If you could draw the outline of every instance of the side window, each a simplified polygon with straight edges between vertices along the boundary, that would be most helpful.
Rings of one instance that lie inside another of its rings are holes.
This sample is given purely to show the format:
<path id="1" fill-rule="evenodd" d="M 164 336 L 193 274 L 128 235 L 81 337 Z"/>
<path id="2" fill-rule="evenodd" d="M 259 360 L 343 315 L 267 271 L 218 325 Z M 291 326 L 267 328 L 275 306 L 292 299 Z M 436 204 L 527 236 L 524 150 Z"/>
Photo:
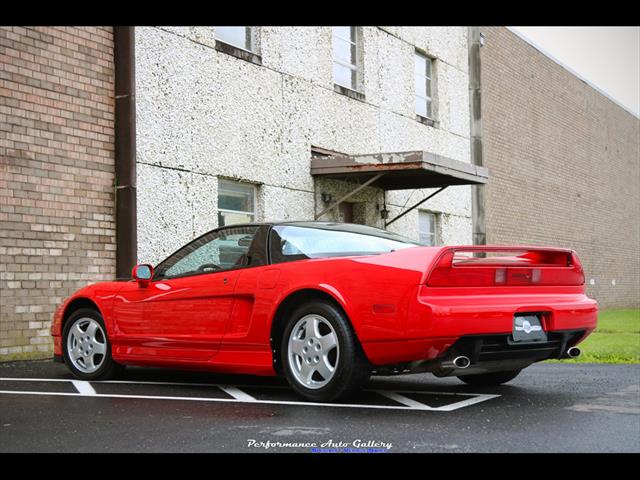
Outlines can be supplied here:
<path id="1" fill-rule="evenodd" d="M 159 265 L 156 278 L 171 278 L 208 273 L 263 264 L 259 259 L 252 259 L 249 255 L 249 251 L 259 229 L 258 225 L 249 227 L 227 228 L 211 232 L 193 242 L 177 252 Z"/>

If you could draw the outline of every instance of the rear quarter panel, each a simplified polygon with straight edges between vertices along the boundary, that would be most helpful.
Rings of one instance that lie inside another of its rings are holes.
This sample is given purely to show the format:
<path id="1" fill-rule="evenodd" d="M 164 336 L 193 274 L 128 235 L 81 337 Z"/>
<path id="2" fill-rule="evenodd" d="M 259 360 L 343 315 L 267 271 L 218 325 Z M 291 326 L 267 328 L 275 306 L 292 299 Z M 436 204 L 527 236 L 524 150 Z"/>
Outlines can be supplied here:
<path id="1" fill-rule="evenodd" d="M 331 295 L 344 309 L 351 321 L 360 342 L 400 339 L 405 336 L 406 322 L 412 305 L 416 300 L 416 289 L 423 279 L 428 266 L 440 249 L 436 247 L 414 247 L 382 255 L 305 260 L 274 265 L 280 272 L 272 309 L 269 313 L 272 319 L 281 302 L 294 292 L 305 289 L 315 289 Z"/>

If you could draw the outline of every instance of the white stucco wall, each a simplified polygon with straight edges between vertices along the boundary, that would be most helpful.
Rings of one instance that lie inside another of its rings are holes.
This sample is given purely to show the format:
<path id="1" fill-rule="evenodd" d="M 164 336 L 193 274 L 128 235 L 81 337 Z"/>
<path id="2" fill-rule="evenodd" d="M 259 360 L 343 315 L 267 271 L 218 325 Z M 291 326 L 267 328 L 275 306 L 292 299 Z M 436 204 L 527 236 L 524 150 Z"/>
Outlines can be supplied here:
<path id="1" fill-rule="evenodd" d="M 334 92 L 332 73 L 331 31 L 329 27 L 260 27 L 259 34 L 261 66 L 215 50 L 214 27 L 140 27 L 136 29 L 138 241 L 139 261 L 156 263 L 186 242 L 217 225 L 217 177 L 234 179 L 258 184 L 258 220 L 312 219 L 315 211 L 325 207 L 320 198 L 321 191 L 338 195 L 347 191 L 349 185 L 333 181 L 314 181 L 310 174 L 310 148 L 314 146 L 350 154 L 424 150 L 469 163 L 469 118 L 466 27 L 363 27 L 364 102 Z M 442 243 L 471 243 L 471 200 L 469 187 L 451 187 L 425 204 L 425 208 L 442 213 Z M 415 120 L 413 51 L 417 47 L 435 57 L 436 128 L 425 125 Z M 393 217 L 407 201 L 409 205 L 424 197 L 429 191 L 388 191 L 387 206 Z M 353 200 L 368 201 L 367 218 L 370 223 L 382 227 L 376 205 L 382 201 L 382 190 L 366 189 Z M 416 210 L 389 228 L 417 239 L 418 222 Z"/>

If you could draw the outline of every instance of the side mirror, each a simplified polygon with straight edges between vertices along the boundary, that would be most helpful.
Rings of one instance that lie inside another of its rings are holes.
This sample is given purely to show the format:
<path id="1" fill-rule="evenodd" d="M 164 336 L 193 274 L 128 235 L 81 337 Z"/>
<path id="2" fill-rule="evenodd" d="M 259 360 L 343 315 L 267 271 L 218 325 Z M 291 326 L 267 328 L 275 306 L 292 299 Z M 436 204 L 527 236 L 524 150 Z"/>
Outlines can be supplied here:
<path id="1" fill-rule="evenodd" d="M 132 278 L 137 281 L 140 287 L 144 287 L 148 286 L 153 276 L 154 271 L 153 266 L 146 264 L 141 264 L 135 266 L 132 271 Z"/>

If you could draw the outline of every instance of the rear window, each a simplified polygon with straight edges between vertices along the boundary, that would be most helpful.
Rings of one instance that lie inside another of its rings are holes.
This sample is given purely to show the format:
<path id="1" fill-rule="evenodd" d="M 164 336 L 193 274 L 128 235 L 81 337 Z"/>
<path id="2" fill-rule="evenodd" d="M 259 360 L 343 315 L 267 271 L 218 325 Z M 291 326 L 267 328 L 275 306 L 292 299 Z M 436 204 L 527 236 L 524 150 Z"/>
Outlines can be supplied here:
<path id="1" fill-rule="evenodd" d="M 270 249 L 273 263 L 284 262 L 307 259 L 346 256 L 371 255 L 386 253 L 396 250 L 418 246 L 419 244 L 403 236 L 370 227 L 356 227 L 359 231 L 350 231 L 333 228 L 317 228 L 281 225 L 272 228 L 270 236 Z"/>

